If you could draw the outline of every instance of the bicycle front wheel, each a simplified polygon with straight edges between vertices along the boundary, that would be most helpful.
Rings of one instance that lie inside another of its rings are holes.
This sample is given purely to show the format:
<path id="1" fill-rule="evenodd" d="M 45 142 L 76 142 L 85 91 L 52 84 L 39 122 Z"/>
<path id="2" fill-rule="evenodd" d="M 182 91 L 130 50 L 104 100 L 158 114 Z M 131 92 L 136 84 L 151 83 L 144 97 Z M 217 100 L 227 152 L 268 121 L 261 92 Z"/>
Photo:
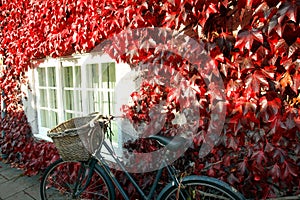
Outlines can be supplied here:
<path id="1" fill-rule="evenodd" d="M 245 199 L 237 190 L 225 183 L 217 179 L 209 177 L 203 176 L 196 176 L 188 176 L 183 179 L 179 187 L 172 183 L 166 186 L 160 194 L 158 199 L 169 200 L 200 200 L 198 199 L 205 200 L 243 200 Z"/>
<path id="2" fill-rule="evenodd" d="M 40 194 L 42 200 L 55 200 L 78 199 L 101 199 L 107 200 L 114 199 L 115 195 L 115 192 L 112 184 L 105 174 L 100 173 L 95 170 L 89 168 L 89 166 L 86 162 L 64 161 L 61 158 L 48 167 L 43 174 L 40 186 Z M 89 177 L 90 170 L 93 170 L 93 174 Z"/>

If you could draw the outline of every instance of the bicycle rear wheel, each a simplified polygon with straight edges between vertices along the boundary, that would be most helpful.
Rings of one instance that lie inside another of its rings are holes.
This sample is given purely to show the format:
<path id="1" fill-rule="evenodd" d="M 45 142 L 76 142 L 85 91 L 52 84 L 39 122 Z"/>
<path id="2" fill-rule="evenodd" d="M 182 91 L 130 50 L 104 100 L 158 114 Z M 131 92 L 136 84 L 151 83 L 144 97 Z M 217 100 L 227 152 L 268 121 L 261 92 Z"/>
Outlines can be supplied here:
<path id="1" fill-rule="evenodd" d="M 170 184 L 165 187 L 159 195 L 158 199 L 169 200 L 227 200 L 243 200 L 245 199 L 237 190 L 225 183 L 217 179 L 209 177 L 203 176 L 188 176 L 183 179 L 179 187 L 175 186 L 175 184 Z"/>
<path id="2" fill-rule="evenodd" d="M 42 200 L 51 200 L 82 199 L 105 199 L 107 200 L 115 198 L 115 192 L 112 183 L 105 174 L 93 170 L 92 175 L 88 184 L 85 189 L 85 186 L 88 181 L 88 175 L 91 170 L 86 162 L 64 161 L 61 158 L 50 165 L 45 171 L 42 177 L 40 188 L 40 194 Z"/>

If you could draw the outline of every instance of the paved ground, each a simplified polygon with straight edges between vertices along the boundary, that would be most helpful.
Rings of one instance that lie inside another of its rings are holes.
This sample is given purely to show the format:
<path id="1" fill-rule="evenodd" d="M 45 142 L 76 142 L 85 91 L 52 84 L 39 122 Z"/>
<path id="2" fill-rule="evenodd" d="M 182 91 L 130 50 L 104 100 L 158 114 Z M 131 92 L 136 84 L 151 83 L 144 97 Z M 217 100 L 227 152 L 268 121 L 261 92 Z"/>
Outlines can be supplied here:
<path id="1" fill-rule="evenodd" d="M 22 175 L 22 171 L 18 169 L 14 168 L 11 168 L 9 164 L 6 164 L 0 161 L 0 200 L 38 200 L 40 199 L 39 192 L 39 177 L 41 176 L 34 176 L 30 177 Z"/>

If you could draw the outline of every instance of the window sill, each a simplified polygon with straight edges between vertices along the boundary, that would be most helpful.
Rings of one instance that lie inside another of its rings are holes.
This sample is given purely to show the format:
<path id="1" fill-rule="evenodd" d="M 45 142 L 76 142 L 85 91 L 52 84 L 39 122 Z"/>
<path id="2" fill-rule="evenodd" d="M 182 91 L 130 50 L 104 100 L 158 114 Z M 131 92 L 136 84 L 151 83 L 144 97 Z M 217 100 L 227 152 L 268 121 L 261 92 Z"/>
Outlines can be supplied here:
<path id="1" fill-rule="evenodd" d="M 39 140 L 44 140 L 49 142 L 53 142 L 51 138 L 43 134 L 34 134 L 34 137 Z"/>

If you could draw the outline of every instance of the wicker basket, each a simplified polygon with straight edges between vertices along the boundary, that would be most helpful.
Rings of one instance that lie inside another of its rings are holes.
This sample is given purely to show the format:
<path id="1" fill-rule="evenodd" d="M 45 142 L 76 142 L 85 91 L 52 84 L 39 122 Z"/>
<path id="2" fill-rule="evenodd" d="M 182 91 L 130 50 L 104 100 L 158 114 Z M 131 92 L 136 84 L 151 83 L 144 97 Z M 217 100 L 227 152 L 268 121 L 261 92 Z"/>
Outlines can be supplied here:
<path id="1" fill-rule="evenodd" d="M 78 128 L 90 122 L 93 118 L 93 116 L 86 116 L 82 117 L 73 118 L 62 123 L 58 125 L 49 131 L 48 131 L 47 135 L 52 139 L 59 153 L 63 160 L 68 161 L 87 161 L 95 149 L 95 147 L 93 150 L 90 144 L 95 141 L 92 140 L 97 140 L 98 148 L 101 146 L 104 139 L 103 128 L 101 127 L 97 122 L 93 128 L 87 128 L 80 130 L 69 130 L 71 129 Z M 97 134 L 94 133 L 97 132 Z M 97 138 L 94 137 L 97 136 Z"/>

